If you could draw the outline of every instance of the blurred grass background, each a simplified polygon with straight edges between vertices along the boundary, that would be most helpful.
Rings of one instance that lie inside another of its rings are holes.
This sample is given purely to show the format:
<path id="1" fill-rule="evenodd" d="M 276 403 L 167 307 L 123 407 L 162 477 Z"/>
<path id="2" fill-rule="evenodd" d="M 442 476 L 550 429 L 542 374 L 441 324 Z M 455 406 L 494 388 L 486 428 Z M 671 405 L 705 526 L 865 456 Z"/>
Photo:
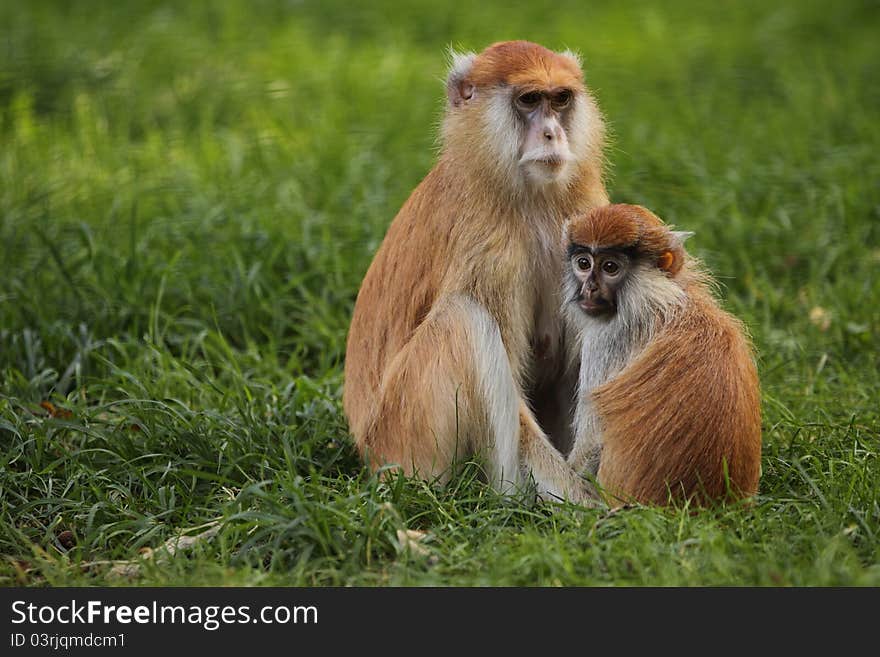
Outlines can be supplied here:
<path id="1" fill-rule="evenodd" d="M 740 2 L 374 3 L 250 1 L 172 3 L 131 2 L 3 2 L 0 8 L 0 584 L 566 584 L 880 584 L 880 79 L 880 3 Z M 556 512 L 497 497 L 470 473 L 442 492 L 406 479 L 381 485 L 361 469 L 348 437 L 340 402 L 345 336 L 359 283 L 393 215 L 435 160 L 448 46 L 474 50 L 513 37 L 582 52 L 586 74 L 612 129 L 610 190 L 613 200 L 646 204 L 669 222 L 697 232 L 689 244 L 721 281 L 724 305 L 747 323 L 755 339 L 763 385 L 765 442 L 761 496 L 754 507 L 706 511 L 639 509 L 617 514 L 566 507 Z M 144 549 L 220 518 L 220 533 L 171 559 L 148 559 L 129 579 L 115 577 L 108 561 L 137 559 Z M 402 546 L 397 531 L 420 530 L 427 557 Z"/>

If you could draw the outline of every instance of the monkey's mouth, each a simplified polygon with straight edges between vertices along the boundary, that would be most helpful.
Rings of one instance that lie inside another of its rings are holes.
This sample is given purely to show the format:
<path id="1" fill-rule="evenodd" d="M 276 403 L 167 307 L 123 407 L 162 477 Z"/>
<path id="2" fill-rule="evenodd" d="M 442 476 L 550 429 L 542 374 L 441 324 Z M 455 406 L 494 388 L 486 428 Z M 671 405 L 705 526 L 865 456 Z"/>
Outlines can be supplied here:
<path id="1" fill-rule="evenodd" d="M 608 314 L 612 314 L 615 310 L 615 306 L 611 303 L 603 298 L 597 298 L 589 299 L 582 297 L 578 299 L 578 306 L 587 314 L 591 316 L 599 316 Z"/>
<path id="2" fill-rule="evenodd" d="M 555 154 L 550 154 L 533 159 L 532 162 L 546 166 L 550 168 L 558 168 L 565 164 L 565 160 L 562 156 Z"/>
<path id="3" fill-rule="evenodd" d="M 568 158 L 559 152 L 538 150 L 534 150 L 523 155 L 519 163 L 523 165 L 538 165 L 555 171 L 561 169 L 566 163 Z"/>

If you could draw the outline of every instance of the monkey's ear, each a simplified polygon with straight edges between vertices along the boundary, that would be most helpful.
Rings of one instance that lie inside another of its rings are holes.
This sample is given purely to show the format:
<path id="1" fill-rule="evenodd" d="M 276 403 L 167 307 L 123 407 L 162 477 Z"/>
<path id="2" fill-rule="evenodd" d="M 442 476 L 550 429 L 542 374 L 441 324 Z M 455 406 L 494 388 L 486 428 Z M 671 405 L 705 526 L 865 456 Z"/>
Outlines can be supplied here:
<path id="1" fill-rule="evenodd" d="M 460 53 L 450 50 L 449 54 L 450 60 L 450 66 L 446 86 L 448 99 L 451 106 L 458 107 L 467 103 L 474 96 L 475 86 L 467 79 L 477 54 L 472 52 Z"/>
<path id="2" fill-rule="evenodd" d="M 657 265 L 661 270 L 669 272 L 671 271 L 676 260 L 675 255 L 672 251 L 667 250 L 662 253 L 658 258 Z"/>
<path id="3" fill-rule="evenodd" d="M 693 231 L 671 231 L 672 237 L 672 248 L 683 248 L 684 242 L 695 234 Z"/>

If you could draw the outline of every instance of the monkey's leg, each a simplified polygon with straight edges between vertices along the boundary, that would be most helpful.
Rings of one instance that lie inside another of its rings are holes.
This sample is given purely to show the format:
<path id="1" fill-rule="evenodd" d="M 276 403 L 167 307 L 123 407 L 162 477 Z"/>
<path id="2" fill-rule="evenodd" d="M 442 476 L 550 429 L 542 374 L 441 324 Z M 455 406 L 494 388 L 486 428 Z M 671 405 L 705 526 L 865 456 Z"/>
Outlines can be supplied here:
<path id="1" fill-rule="evenodd" d="M 448 480 L 455 459 L 478 454 L 484 458 L 492 484 L 501 491 L 508 491 L 519 486 L 523 480 L 517 445 L 519 394 L 496 322 L 482 305 L 457 294 L 438 302 L 404 348 L 394 358 L 385 372 L 379 393 L 379 406 L 366 435 L 364 455 L 373 467 L 395 462 L 407 473 L 430 479 Z"/>
<path id="2" fill-rule="evenodd" d="M 591 487 L 571 469 L 537 424 L 513 377 L 497 323 L 480 304 L 461 296 L 453 296 L 437 305 L 388 368 L 380 392 L 380 406 L 366 438 L 367 456 L 376 465 L 396 463 L 407 473 L 447 481 L 456 458 L 477 454 L 484 458 L 492 484 L 504 493 L 525 483 L 525 473 L 531 473 L 543 497 L 586 502 L 594 495 Z"/>

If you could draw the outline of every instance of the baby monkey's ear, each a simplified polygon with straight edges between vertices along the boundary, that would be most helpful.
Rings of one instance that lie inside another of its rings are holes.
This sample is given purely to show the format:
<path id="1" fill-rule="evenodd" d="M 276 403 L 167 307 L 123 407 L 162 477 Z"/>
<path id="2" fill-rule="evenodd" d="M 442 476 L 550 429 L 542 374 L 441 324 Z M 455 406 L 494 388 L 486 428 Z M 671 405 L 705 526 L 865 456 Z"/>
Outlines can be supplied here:
<path id="1" fill-rule="evenodd" d="M 671 231 L 672 237 L 672 248 L 683 248 L 684 242 L 695 234 L 693 231 Z"/>
<path id="2" fill-rule="evenodd" d="M 657 266 L 662 270 L 666 271 L 670 271 L 671 268 L 675 261 L 675 257 L 672 251 L 665 251 L 659 256 Z"/>
<path id="3" fill-rule="evenodd" d="M 679 272 L 684 262 L 684 249 L 683 244 L 689 238 L 695 234 L 690 231 L 671 231 L 672 238 L 670 248 L 659 255 L 657 263 L 657 267 L 673 276 Z"/>

